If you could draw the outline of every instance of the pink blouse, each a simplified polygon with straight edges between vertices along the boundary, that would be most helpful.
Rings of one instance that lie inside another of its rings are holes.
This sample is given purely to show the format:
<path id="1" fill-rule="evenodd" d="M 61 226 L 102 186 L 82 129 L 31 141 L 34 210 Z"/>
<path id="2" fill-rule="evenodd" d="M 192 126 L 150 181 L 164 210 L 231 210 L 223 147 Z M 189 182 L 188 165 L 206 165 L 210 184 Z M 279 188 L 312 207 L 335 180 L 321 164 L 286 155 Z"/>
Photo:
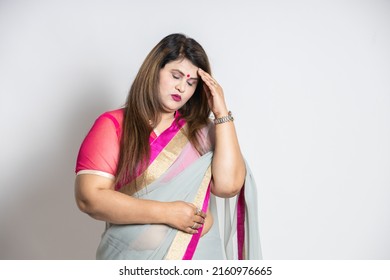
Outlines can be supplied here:
<path id="1" fill-rule="evenodd" d="M 76 168 L 75 170 L 77 174 L 95 174 L 104 176 L 110 178 L 114 178 L 117 170 L 119 156 L 120 144 L 122 129 L 122 125 L 124 114 L 124 109 L 117 109 L 117 110 L 106 112 L 99 116 L 86 136 L 80 148 L 77 159 Z"/>

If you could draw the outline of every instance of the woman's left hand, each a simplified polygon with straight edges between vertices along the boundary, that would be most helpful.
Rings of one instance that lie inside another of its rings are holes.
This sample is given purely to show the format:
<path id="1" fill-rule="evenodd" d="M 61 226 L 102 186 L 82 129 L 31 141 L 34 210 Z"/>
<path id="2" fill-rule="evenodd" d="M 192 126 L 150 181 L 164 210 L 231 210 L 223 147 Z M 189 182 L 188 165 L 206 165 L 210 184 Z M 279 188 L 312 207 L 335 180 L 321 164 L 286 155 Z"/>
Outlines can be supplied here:
<path id="1" fill-rule="evenodd" d="M 222 88 L 212 76 L 203 70 L 199 68 L 198 73 L 204 83 L 204 85 L 205 89 L 208 94 L 208 102 L 211 109 L 215 117 L 220 117 L 228 115 L 228 111 L 224 97 L 223 89 Z"/>

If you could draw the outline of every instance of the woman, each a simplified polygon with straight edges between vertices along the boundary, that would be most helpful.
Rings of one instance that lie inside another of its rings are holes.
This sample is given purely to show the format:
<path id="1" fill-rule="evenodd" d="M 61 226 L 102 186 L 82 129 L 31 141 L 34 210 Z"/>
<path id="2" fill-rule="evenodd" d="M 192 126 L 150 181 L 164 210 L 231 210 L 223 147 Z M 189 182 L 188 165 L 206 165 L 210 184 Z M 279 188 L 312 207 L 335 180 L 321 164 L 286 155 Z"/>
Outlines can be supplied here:
<path id="1" fill-rule="evenodd" d="M 181 34 L 173 34 L 166 37 L 155 46 L 144 61 L 132 85 L 124 108 L 104 113 L 99 117 L 82 143 L 77 160 L 75 190 L 78 207 L 93 218 L 106 221 L 107 225 L 97 252 L 97 259 L 195 259 L 260 258 L 260 245 L 258 239 L 257 224 L 245 229 L 249 222 L 245 209 L 244 189 L 254 192 L 251 198 L 255 199 L 255 187 L 240 151 L 232 116 L 226 105 L 222 88 L 210 74 L 210 66 L 206 53 L 196 41 Z M 239 196 L 237 209 L 239 218 L 233 218 L 233 226 L 229 227 L 230 218 L 226 218 L 225 246 L 221 241 L 215 196 L 227 198 Z M 211 110 L 215 117 L 214 124 L 209 121 Z M 252 204 L 255 218 L 257 210 L 255 200 Z M 248 237 L 252 239 L 250 248 L 245 241 Z M 234 235 L 238 237 L 238 241 L 233 240 Z"/>

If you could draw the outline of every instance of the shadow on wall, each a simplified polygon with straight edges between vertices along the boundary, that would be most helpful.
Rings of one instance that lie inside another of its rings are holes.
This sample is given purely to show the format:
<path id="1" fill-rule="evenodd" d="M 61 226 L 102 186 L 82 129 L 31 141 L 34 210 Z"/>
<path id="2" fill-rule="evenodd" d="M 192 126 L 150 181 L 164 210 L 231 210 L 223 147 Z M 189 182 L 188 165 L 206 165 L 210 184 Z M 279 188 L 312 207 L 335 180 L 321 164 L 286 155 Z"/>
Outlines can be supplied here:
<path id="1" fill-rule="evenodd" d="M 78 210 L 74 197 L 74 169 L 78 150 L 83 139 L 97 116 L 103 112 L 110 109 L 112 105 L 109 100 L 109 94 L 100 90 L 89 89 L 86 93 L 84 89 L 81 94 L 71 95 L 77 96 L 77 100 L 71 101 L 72 107 L 59 109 L 60 113 L 52 117 L 50 122 L 58 124 L 58 131 L 46 131 L 43 142 L 58 141 L 44 150 L 36 150 L 19 165 L 17 171 L 13 170 L 6 178 L 7 185 L 18 192 L 17 197 L 11 197 L 2 208 L 6 210 L 2 215 L 0 238 L 0 259 L 94 259 L 97 246 L 104 228 L 104 223 L 93 219 Z"/>

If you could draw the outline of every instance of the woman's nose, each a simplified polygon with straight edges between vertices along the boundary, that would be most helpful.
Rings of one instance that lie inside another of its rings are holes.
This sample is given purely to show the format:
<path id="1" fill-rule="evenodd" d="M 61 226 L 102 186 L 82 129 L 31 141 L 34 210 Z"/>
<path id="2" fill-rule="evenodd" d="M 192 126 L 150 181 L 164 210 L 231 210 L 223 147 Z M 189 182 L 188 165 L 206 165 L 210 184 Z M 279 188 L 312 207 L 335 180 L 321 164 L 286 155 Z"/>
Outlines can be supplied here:
<path id="1" fill-rule="evenodd" d="M 182 93 L 183 91 L 184 93 L 185 87 L 185 83 L 183 82 L 178 82 L 178 84 L 176 86 L 176 90 L 177 90 Z"/>

